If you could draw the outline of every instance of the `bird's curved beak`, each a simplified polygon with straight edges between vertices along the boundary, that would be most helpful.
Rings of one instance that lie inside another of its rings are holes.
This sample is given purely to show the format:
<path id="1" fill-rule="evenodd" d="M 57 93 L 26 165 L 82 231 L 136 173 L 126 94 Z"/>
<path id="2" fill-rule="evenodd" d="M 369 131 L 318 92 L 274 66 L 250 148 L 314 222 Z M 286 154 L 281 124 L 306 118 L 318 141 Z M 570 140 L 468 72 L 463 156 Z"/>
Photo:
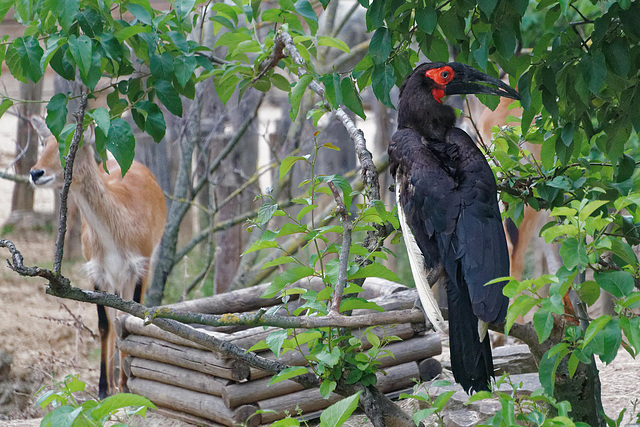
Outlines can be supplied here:
<path id="1" fill-rule="evenodd" d="M 469 66 L 459 63 L 449 63 L 448 65 L 454 70 L 454 77 L 449 83 L 445 85 L 445 95 L 462 94 L 485 94 L 496 95 L 513 99 L 520 100 L 520 96 L 517 91 L 501 80 L 481 72 Z"/>

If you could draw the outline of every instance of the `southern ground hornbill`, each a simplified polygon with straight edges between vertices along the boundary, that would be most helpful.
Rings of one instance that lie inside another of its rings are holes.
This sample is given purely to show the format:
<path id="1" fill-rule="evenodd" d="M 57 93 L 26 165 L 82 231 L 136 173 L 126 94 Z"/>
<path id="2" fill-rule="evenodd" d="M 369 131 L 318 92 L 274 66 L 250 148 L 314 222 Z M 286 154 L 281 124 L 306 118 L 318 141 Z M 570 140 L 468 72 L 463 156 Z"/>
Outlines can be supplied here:
<path id="1" fill-rule="evenodd" d="M 519 99 L 518 92 L 499 80 L 460 63 L 426 63 L 418 66 L 407 78 L 401 87 L 398 108 L 398 128 L 389 146 L 391 173 L 395 177 L 398 212 L 413 274 L 425 314 L 436 330 L 441 330 L 443 318 L 429 287 L 439 281 L 447 288 L 449 335 L 452 368 L 455 379 L 467 392 L 487 390 L 494 370 L 486 324 L 504 322 L 509 300 L 501 293 L 505 282 L 484 286 L 490 280 L 509 275 L 509 257 L 498 204 L 496 182 L 485 157 L 466 133 L 455 126 L 456 116 L 452 108 L 441 103 L 445 95 L 481 93 Z"/>

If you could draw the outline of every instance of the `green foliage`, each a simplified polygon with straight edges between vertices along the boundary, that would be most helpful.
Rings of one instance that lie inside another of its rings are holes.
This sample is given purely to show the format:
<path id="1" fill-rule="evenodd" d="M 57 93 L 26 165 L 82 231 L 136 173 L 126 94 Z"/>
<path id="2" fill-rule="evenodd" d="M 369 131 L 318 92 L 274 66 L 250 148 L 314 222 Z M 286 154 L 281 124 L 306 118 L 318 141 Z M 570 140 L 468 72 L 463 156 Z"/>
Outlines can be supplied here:
<path id="1" fill-rule="evenodd" d="M 501 409 L 482 425 L 505 427 L 514 425 L 529 426 L 543 426 L 547 427 L 564 426 L 587 427 L 587 423 L 573 422 L 570 417 L 571 405 L 568 401 L 558 401 L 541 389 L 530 394 L 519 392 L 523 385 L 519 383 L 514 384 L 507 373 L 497 380 L 493 391 L 482 391 L 475 394 L 468 399 L 465 405 L 470 405 L 476 402 L 488 399 L 497 399 L 500 404 Z M 509 384 L 508 391 L 500 391 L 502 384 Z"/>
<path id="2" fill-rule="evenodd" d="M 416 425 L 420 425 L 421 422 L 425 420 L 430 416 L 435 414 L 439 425 L 444 425 L 444 421 L 442 412 L 445 406 L 456 391 L 447 391 L 436 396 L 434 393 L 430 393 L 431 389 L 436 389 L 439 387 L 445 387 L 451 385 L 451 383 L 445 380 L 436 380 L 431 383 L 428 389 L 422 390 L 415 394 L 401 394 L 399 398 L 403 399 L 412 398 L 423 402 L 430 407 L 419 410 L 413 414 L 413 418 Z"/>
<path id="3" fill-rule="evenodd" d="M 334 291 L 339 281 L 340 260 L 335 255 L 341 253 L 343 235 L 347 226 L 358 236 L 371 229 L 370 223 L 383 224 L 389 221 L 397 227 L 397 219 L 380 203 L 372 203 L 368 206 L 358 205 L 358 214 L 352 219 L 348 212 L 358 194 L 354 192 L 349 182 L 338 175 L 314 175 L 314 165 L 319 149 L 336 149 L 332 146 L 320 146 L 316 145 L 311 155 L 287 157 L 280 162 L 280 178 L 284 178 L 297 162 L 305 162 L 311 169 L 311 177 L 300 185 L 307 190 L 308 197 L 293 200 L 297 208 L 290 211 L 280 208 L 276 202 L 268 196 L 250 228 L 261 235 L 244 254 L 260 250 L 279 251 L 283 255 L 269 258 L 262 268 L 284 266 L 282 272 L 275 276 L 263 297 L 282 296 L 284 307 L 290 315 L 327 315 L 335 297 Z M 392 356 L 383 346 L 397 338 L 387 334 L 382 327 L 370 327 L 354 335 L 349 331 L 330 328 L 313 329 L 303 332 L 293 329 L 274 331 L 262 342 L 253 346 L 251 350 L 268 348 L 277 356 L 289 351 L 298 350 L 304 354 L 312 372 L 321 378 L 320 393 L 327 399 L 340 380 L 349 384 L 360 383 L 366 386 L 375 384 L 381 358 Z M 362 258 L 358 261 L 347 260 L 347 284 L 338 312 L 360 309 L 382 310 L 376 304 L 357 297 L 358 293 L 363 291 L 358 282 L 368 277 L 380 277 L 398 281 L 396 274 L 375 261 L 380 258 L 387 259 L 384 251 L 370 253 L 357 243 L 352 243 L 349 252 Z M 343 416 L 351 413 L 357 402 L 357 396 L 344 400 L 344 409 L 334 409 L 335 414 L 325 411 L 321 424 L 338 425 L 344 422 Z M 338 219 L 340 226 L 327 223 L 317 224 L 321 202 L 332 205 L 339 201 L 347 211 L 343 213 L 334 211 L 328 219 Z M 274 376 L 271 383 L 308 373 L 307 368 L 293 367 Z M 326 286 L 323 290 L 317 291 L 295 286 L 296 282 L 310 280 L 318 277 Z M 285 247 L 292 238 L 305 248 L 301 255 L 291 255 Z M 292 295 L 297 295 L 304 303 L 294 309 L 287 304 Z M 267 228 L 276 216 L 278 227 L 274 229 Z"/>
<path id="4" fill-rule="evenodd" d="M 98 95 L 97 84 L 101 78 L 110 79 L 110 84 L 99 90 L 107 93 L 108 109 L 86 115 L 86 125 L 96 122 L 101 156 L 105 156 L 104 149 L 112 152 L 125 173 L 131 163 L 135 144 L 130 126 L 120 118 L 125 111 L 130 110 L 138 126 L 158 141 L 163 138 L 166 127 L 162 111 L 152 100 L 156 99 L 175 115 L 182 115 L 182 96 L 193 99 L 195 82 L 200 81 L 195 69 L 211 70 L 213 65 L 200 54 L 208 49 L 187 38 L 188 34 L 194 30 L 191 15 L 196 2 L 186 2 L 168 11 L 155 11 L 148 2 L 95 2 L 87 0 L 32 2 L 4 2 L 0 12 L 3 16 L 13 4 L 16 19 L 24 25 L 24 34 L 10 42 L 3 38 L 0 60 L 5 61 L 12 76 L 23 82 L 37 82 L 43 77 L 45 68 L 49 66 L 59 75 L 68 80 L 74 80 L 77 73 L 91 95 Z M 57 93 L 47 105 L 47 123 L 54 135 L 59 138 L 66 121 L 66 95 Z M 133 62 L 131 50 L 152 73 L 137 73 L 138 64 Z M 11 100 L 4 98 L 0 108 L 2 114 L 11 104 Z"/>
<path id="5" fill-rule="evenodd" d="M 390 0 L 358 0 L 366 12 L 366 30 L 372 36 L 366 54 L 347 72 L 317 70 L 327 48 L 347 54 L 353 47 L 334 34 L 320 33 L 317 7 L 307 0 L 268 2 L 240 0 L 210 4 L 211 15 L 202 23 L 202 1 L 175 2 L 169 10 L 155 11 L 147 0 L 102 2 L 87 0 L 19 1 L 0 1 L 0 19 L 13 7 L 16 20 L 24 25 L 24 34 L 14 40 L 0 37 L 0 59 L 15 78 L 23 82 L 40 80 L 47 66 L 64 79 L 73 80 L 77 74 L 94 97 L 99 80 L 107 78 L 107 107 L 88 111 L 84 124 L 96 124 L 97 151 L 104 159 L 110 150 L 125 172 L 131 163 L 135 147 L 132 131 L 121 115 L 130 111 L 136 125 L 160 142 L 167 128 L 161 104 L 170 114 L 183 114 L 182 97 L 193 99 L 197 83 L 212 78 L 219 98 L 226 103 L 235 92 L 242 96 L 250 86 L 266 92 L 275 88 L 289 95 L 291 119 L 297 118 L 309 88 L 324 90 L 324 101 L 307 114 L 316 123 L 325 112 L 343 105 L 365 119 L 360 92 L 370 87 L 385 106 L 394 107 L 390 95 L 423 56 L 433 61 L 449 61 L 449 56 L 496 76 L 503 69 L 523 99 L 512 104 L 518 126 L 497 132 L 491 153 L 503 201 L 509 206 L 505 216 L 521 222 L 525 206 L 551 210 L 552 220 L 541 232 L 547 242 L 559 245 L 564 267 L 549 275 L 519 282 L 512 280 L 504 290 L 513 300 L 507 316 L 507 331 L 518 316 L 536 310 L 532 320 L 541 343 L 552 338 L 554 344 L 541 361 L 540 378 L 548 393 L 553 391 L 557 366 L 566 358 L 570 375 L 595 355 L 610 363 L 621 346 L 635 357 L 640 351 L 639 287 L 640 269 L 633 247 L 640 243 L 640 173 L 636 166 L 640 153 L 640 77 L 637 72 L 640 59 L 640 2 L 625 0 L 602 2 L 582 0 L 569 1 L 483 0 L 402 2 Z M 300 294 L 305 304 L 294 313 L 327 314 L 338 278 L 338 255 L 344 228 L 349 225 L 358 239 L 374 225 L 398 222 L 380 203 L 359 204 L 349 182 L 338 176 L 312 177 L 301 184 L 308 194 L 294 201 L 296 209 L 285 210 L 269 197 L 252 227 L 261 231 L 261 237 L 248 251 L 279 252 L 263 266 L 287 269 L 273 280 L 267 295 Z M 335 331 L 319 331 L 316 368 L 326 381 L 325 393 L 342 373 L 352 375 L 343 349 L 352 346 L 353 354 L 365 354 Z M 397 280 L 397 276 L 374 261 L 388 255 L 384 248 L 370 253 L 354 242 L 346 270 L 349 282 L 373 276 Z M 593 304 L 604 290 L 614 295 L 615 315 L 591 319 L 566 309 L 561 300 L 572 288 L 582 301 L 577 310 Z M 61 143 L 70 140 L 70 129 L 66 124 L 68 95 L 58 93 L 48 101 L 46 123 Z M 337 225 L 320 223 L 320 200 L 333 197 L 333 185 L 348 210 L 354 206 L 360 211 Z M 276 51 L 278 32 L 287 30 L 303 60 L 302 65 Z M 200 24 L 213 27 L 217 58 L 191 37 Z M 291 284 L 309 277 L 318 277 L 328 286 L 324 292 L 298 291 Z M 313 165 L 316 153 L 308 156 L 289 156 L 280 162 L 280 180 L 299 162 Z M 269 341 L 273 349 L 286 351 L 287 342 L 300 334 L 288 330 Z M 554 332 L 560 316 L 592 323 L 583 329 L 570 325 Z M 370 306 L 354 296 L 342 300 L 341 311 Z M 291 256 L 284 243 L 295 237 L 305 256 Z M 0 116 L 16 102 L 2 94 Z M 375 370 L 356 368 L 366 383 Z M 481 101 L 494 109 L 499 99 L 480 96 Z M 538 158 L 526 149 L 525 142 L 541 150 Z M 269 230 L 274 216 L 285 223 Z M 593 272 L 593 281 L 580 279 L 585 272 Z M 549 296 L 539 293 L 548 284 Z M 263 66 L 275 56 L 275 64 Z M 305 343 L 316 349 L 314 340 Z M 353 256 L 364 257 L 367 265 Z"/>
<path id="6" fill-rule="evenodd" d="M 155 405 L 145 397 L 128 393 L 121 393 L 108 397 L 101 401 L 91 398 L 85 391 L 85 384 L 74 375 L 69 375 L 62 381 L 54 381 L 52 387 L 44 386 L 35 394 L 38 395 L 36 404 L 45 410 L 50 404 L 52 408 L 43 418 L 40 425 L 43 427 L 54 426 L 104 426 L 107 422 L 120 421 L 117 425 L 125 425 L 121 418 L 136 415 L 144 417 L 148 408 L 156 409 Z"/>

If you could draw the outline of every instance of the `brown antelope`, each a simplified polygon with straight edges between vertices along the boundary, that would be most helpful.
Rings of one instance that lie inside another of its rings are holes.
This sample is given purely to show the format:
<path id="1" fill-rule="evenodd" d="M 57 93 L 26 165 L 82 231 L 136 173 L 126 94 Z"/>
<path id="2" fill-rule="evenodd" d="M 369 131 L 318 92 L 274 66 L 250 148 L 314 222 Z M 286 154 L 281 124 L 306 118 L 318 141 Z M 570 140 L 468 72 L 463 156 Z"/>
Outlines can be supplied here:
<path id="1" fill-rule="evenodd" d="M 166 207 L 164 195 L 151 172 L 136 160 L 123 178 L 119 165 L 113 160 L 107 161 L 108 174 L 94 159 L 94 150 L 89 143 L 84 143 L 77 152 L 73 170 L 73 180 L 69 194 L 81 213 L 82 223 L 82 250 L 87 261 L 85 270 L 95 290 L 113 293 L 126 300 L 140 301 L 145 292 L 154 252 L 162 236 L 166 219 Z M 62 187 L 64 178 L 57 141 L 47 128 L 41 117 L 32 118 L 32 123 L 40 135 L 45 138 L 45 147 L 40 158 L 30 171 L 32 183 L 37 186 L 47 186 Z M 114 373 L 115 334 L 113 322 L 117 312 L 113 309 L 98 305 L 98 325 L 101 342 L 101 354 L 99 388 L 99 397 L 103 398 L 116 392 Z M 120 367 L 119 384 L 120 391 L 126 390 L 126 376 Z M 122 353 L 120 359 L 122 368 Z"/>

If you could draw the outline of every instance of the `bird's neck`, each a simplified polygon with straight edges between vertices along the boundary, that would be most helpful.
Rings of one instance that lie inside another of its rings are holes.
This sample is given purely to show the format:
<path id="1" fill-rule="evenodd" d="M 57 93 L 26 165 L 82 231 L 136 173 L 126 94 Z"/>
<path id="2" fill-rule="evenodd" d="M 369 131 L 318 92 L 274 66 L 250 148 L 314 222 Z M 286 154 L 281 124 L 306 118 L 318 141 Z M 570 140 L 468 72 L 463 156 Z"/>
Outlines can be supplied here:
<path id="1" fill-rule="evenodd" d="M 420 90 L 413 91 L 409 90 L 405 90 L 399 101 L 398 108 L 398 129 L 407 128 L 413 129 L 420 133 L 427 142 L 432 141 L 443 141 L 446 131 L 455 126 L 456 116 L 454 110 L 449 106 L 439 103 L 432 97 L 430 93 Z"/>

